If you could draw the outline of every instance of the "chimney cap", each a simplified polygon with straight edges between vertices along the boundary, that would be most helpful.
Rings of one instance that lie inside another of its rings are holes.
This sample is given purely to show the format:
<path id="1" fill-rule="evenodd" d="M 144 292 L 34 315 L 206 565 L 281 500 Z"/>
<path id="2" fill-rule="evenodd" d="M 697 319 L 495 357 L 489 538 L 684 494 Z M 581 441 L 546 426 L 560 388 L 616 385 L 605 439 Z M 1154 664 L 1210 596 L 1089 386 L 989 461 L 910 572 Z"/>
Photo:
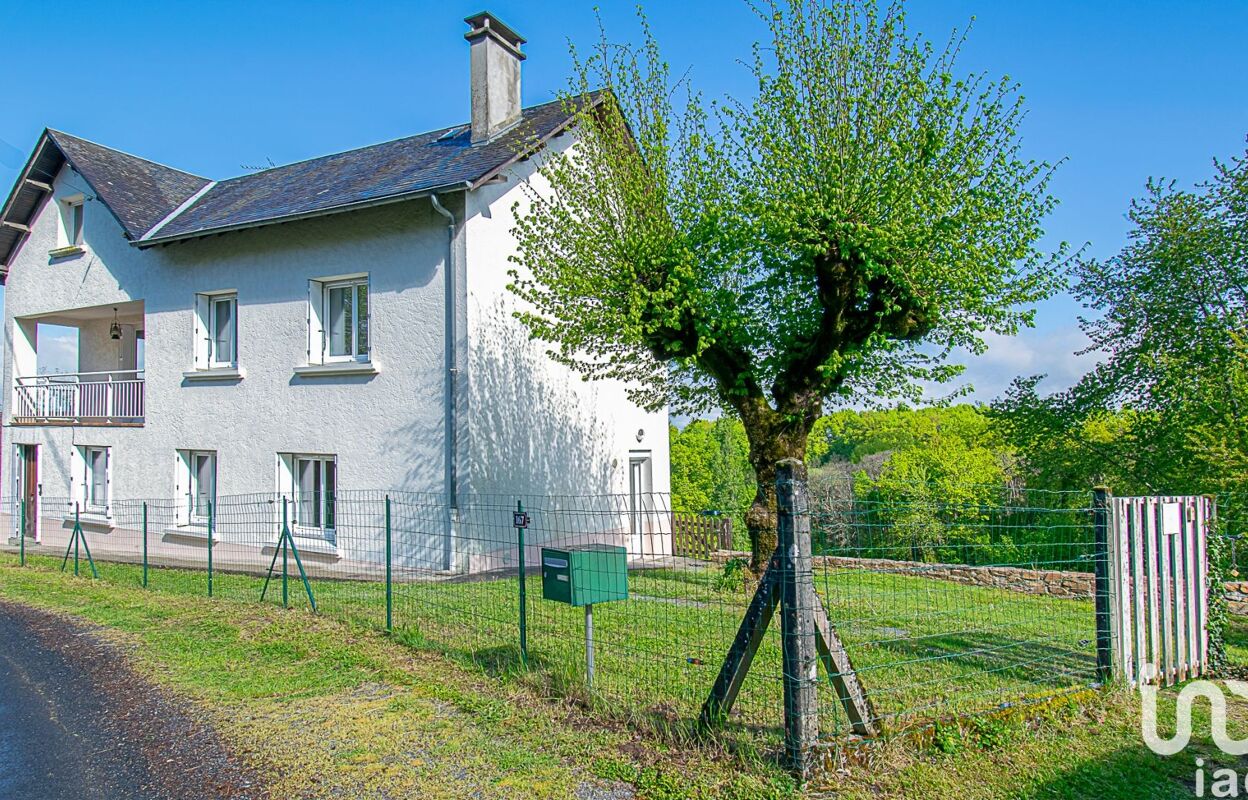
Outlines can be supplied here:
<path id="1" fill-rule="evenodd" d="M 524 55 L 520 52 L 520 46 L 528 41 L 487 10 L 465 18 L 465 22 L 473 28 L 464 36 L 470 42 L 487 35 L 492 35 L 515 52 L 516 55 L 523 59 Z"/>

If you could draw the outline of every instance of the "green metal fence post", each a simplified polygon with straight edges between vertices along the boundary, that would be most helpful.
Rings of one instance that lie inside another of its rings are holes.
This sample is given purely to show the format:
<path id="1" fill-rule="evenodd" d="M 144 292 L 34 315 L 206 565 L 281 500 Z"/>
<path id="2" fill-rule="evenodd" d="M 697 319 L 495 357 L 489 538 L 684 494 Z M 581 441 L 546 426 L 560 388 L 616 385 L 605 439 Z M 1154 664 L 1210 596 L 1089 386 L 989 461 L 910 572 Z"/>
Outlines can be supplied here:
<path id="1" fill-rule="evenodd" d="M 277 558 L 285 538 L 284 527 L 279 532 L 279 541 L 274 547 L 274 553 L 268 568 L 259 601 L 264 602 L 275 568 Z M 285 500 L 283 497 L 283 521 L 285 518 Z"/>
<path id="2" fill-rule="evenodd" d="M 1102 683 L 1108 682 L 1113 676 L 1113 651 L 1110 604 L 1109 545 L 1109 490 L 1105 487 L 1096 487 L 1093 491 L 1093 502 L 1092 506 L 1095 550 L 1094 556 L 1096 650 L 1097 676 Z"/>
<path id="3" fill-rule="evenodd" d="M 300 556 L 292 535 L 288 532 L 287 537 L 291 554 L 293 554 L 307 596 L 313 613 L 318 613 L 317 607 L 314 595 L 312 591 L 307 573 L 302 564 Z"/>
<path id="4" fill-rule="evenodd" d="M 267 571 L 260 598 L 263 603 L 267 590 L 274 572 L 277 558 L 280 552 L 283 560 L 283 606 L 289 608 L 288 583 L 288 555 L 293 553 L 310 604 L 313 612 L 317 614 L 317 606 L 306 571 L 304 568 L 288 524 L 286 498 L 282 499 L 282 516 L 283 520 L 278 542 L 275 546 L 272 560 Z"/>
<path id="5" fill-rule="evenodd" d="M 526 569 L 525 552 L 525 526 L 521 525 L 516 527 L 518 542 L 519 596 L 519 620 L 520 652 L 522 667 L 528 669 L 527 639 Z M 517 512 L 515 521 L 519 521 L 525 518 L 523 502 L 517 499 Z"/>
<path id="6" fill-rule="evenodd" d="M 76 542 L 76 534 L 73 534 L 67 544 L 66 550 L 62 560 L 62 564 L 60 569 L 61 573 L 65 572 L 70 554 L 73 549 Z M 77 516 L 77 507 L 75 504 L 75 516 Z"/>
<path id="7" fill-rule="evenodd" d="M 281 545 L 282 553 L 282 596 L 284 608 L 289 608 L 288 595 L 288 561 L 287 540 L 290 534 L 288 525 L 287 510 L 285 499 L 283 502 L 283 525 Z"/>
<path id="8" fill-rule="evenodd" d="M 148 588 L 148 505 L 145 500 L 142 505 L 142 584 L 144 588 Z"/>
<path id="9" fill-rule="evenodd" d="M 28 520 L 27 519 L 27 501 L 21 500 L 21 520 L 19 532 L 20 565 L 25 567 L 25 549 L 24 545 Z"/>
<path id="10" fill-rule="evenodd" d="M 386 630 L 391 633 L 393 629 L 392 610 L 393 603 L 392 590 L 392 523 L 391 500 L 388 494 L 385 498 L 385 584 L 386 606 Z"/>
<path id="11" fill-rule="evenodd" d="M 208 519 L 207 562 L 207 582 L 208 596 L 213 597 L 213 541 L 215 529 L 214 502 L 208 501 Z"/>
<path id="12" fill-rule="evenodd" d="M 90 549 L 88 540 L 80 526 L 77 528 L 77 536 L 81 539 L 81 543 L 89 564 L 93 577 L 99 579 L 99 574 L 93 559 Z"/>

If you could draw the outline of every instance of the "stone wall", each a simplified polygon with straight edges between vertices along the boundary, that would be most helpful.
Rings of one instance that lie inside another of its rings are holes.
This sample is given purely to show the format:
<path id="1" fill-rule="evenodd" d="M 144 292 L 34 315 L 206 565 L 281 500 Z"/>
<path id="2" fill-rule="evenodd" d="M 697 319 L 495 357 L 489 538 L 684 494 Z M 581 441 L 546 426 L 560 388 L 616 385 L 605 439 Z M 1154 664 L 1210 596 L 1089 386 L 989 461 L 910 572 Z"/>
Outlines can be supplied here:
<path id="1" fill-rule="evenodd" d="M 969 585 L 1008 590 L 1027 594 L 1066 598 L 1090 599 L 1094 597 L 1095 579 L 1092 573 L 1029 569 L 999 566 L 976 566 L 828 556 L 814 557 L 814 565 L 843 569 L 857 569 L 880 573 L 913 575 Z M 1248 581 L 1228 582 L 1225 585 L 1230 613 L 1248 617 Z M 717 560 L 725 561 L 733 557 L 748 557 L 748 553 L 722 550 L 715 556 Z"/>
<path id="2" fill-rule="evenodd" d="M 1094 594 L 1094 575 L 1090 573 L 1027 569 L 1001 566 L 980 566 L 827 556 L 816 556 L 813 561 L 816 567 L 820 566 L 845 569 L 859 569 L 878 573 L 903 574 L 949 581 L 967 585 L 995 588 L 1029 594 L 1067 598 L 1092 598 Z M 734 557 L 748 557 L 748 552 L 720 551 L 716 556 L 717 560 L 725 561 Z"/>
<path id="3" fill-rule="evenodd" d="M 1225 586 L 1229 609 L 1232 614 L 1248 616 L 1248 582 L 1242 581 L 1236 582 L 1227 582 Z"/>
<path id="4" fill-rule="evenodd" d="M 1094 576 L 1090 573 L 1027 569 L 1001 566 L 974 566 L 826 556 L 815 558 L 816 564 L 836 568 L 859 569 L 880 573 L 906 574 L 954 582 L 962 584 L 1007 590 L 1029 594 L 1068 598 L 1090 598 L 1094 596 Z"/>

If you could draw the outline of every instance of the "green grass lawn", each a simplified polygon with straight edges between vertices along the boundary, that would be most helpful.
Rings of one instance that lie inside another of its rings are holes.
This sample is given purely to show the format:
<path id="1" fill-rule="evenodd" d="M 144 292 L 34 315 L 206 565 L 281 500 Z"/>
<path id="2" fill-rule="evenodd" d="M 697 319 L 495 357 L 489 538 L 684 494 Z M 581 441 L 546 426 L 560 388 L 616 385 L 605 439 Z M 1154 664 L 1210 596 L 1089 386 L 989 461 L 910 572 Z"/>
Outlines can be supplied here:
<path id="1" fill-rule="evenodd" d="M 411 616 L 398 643 L 381 634 L 361 586 L 317 584 L 328 614 L 319 617 L 254 603 L 259 586 L 253 578 L 219 576 L 220 598 L 206 599 L 202 573 L 153 572 L 153 590 L 140 589 L 134 568 L 101 564 L 104 582 L 60 574 L 48 558 L 19 569 L 14 558 L 0 553 L 0 597 L 75 615 L 96 624 L 123 647 L 143 673 L 196 702 L 232 745 L 275 777 L 273 797 L 571 797 L 628 783 L 639 799 L 787 797 L 795 790 L 764 751 L 727 753 L 712 742 L 695 743 L 625 725 L 540 690 L 556 668 L 539 665 L 535 676 L 513 673 L 505 621 L 471 627 L 480 641 L 464 638 L 455 614 L 508 588 L 488 583 L 453 585 L 455 603 L 434 604 L 423 586 L 404 586 L 399 611 Z M 806 793 L 813 798 L 1052 798 L 1122 800 L 1191 798 L 1195 758 L 1206 758 L 1207 774 L 1220 765 L 1248 769 L 1248 763 L 1218 754 L 1208 740 L 1207 705 L 1196 706 L 1196 739 L 1189 750 L 1172 758 L 1155 757 L 1140 742 L 1137 698 L 1128 692 L 1089 693 L 999 717 L 981 715 L 941 724 L 929 738 L 898 737 L 872 745 Z M 1029 600 L 1029 617 L 994 592 L 971 593 L 985 603 L 977 612 L 959 610 L 946 588 L 889 577 L 856 576 L 827 598 L 842 615 L 845 638 L 856 643 L 860 664 L 877 657 L 896 697 L 922 698 L 923 691 L 903 695 L 906 674 L 921 682 L 945 675 L 984 687 L 979 701 L 998 696 L 993 688 L 1051 690 L 1030 673 L 1028 663 L 992 672 L 983 668 L 1002 656 L 987 650 L 961 672 L 930 653 L 903 667 L 894 656 L 905 648 L 948 647 L 952 627 L 983 629 L 1008 620 L 1031 640 L 1046 632 L 1045 602 L 1083 619 L 1080 602 Z M 658 573 L 634 581 L 634 594 L 703 601 L 709 608 L 638 600 L 635 608 L 657 608 L 648 628 L 640 615 L 614 621 L 637 626 L 642 634 L 675 629 L 711 642 L 713 627 L 672 627 L 688 612 L 721 609 L 727 623 L 738 599 L 720 599 L 711 576 L 678 588 L 670 577 Z M 534 658 L 577 660 L 579 649 L 541 646 L 538 632 L 579 631 L 575 611 L 546 606 L 534 629 Z M 1248 665 L 1248 626 L 1238 619 L 1229 644 L 1233 659 Z M 1248 734 L 1248 707 L 1233 703 L 1231 734 Z M 426 644 L 443 637 L 454 659 L 402 643 Z M 657 701 L 639 692 L 626 707 L 640 710 Z M 1162 701 L 1163 730 L 1170 730 L 1173 702 Z M 336 616 L 367 608 L 365 624 Z M 649 690 L 682 683 L 669 675 Z M 910 626 L 908 638 L 882 629 Z M 878 602 L 881 595 L 899 599 L 887 607 Z"/>
<path id="2" fill-rule="evenodd" d="M 22 569 L 8 555 L 0 555 L 0 598 L 73 615 L 102 627 L 101 634 L 119 644 L 143 674 L 195 702 L 234 750 L 272 777 L 272 798 L 408 797 L 559 798 L 614 798 L 625 781 L 643 798 L 782 798 L 792 795 L 793 783 L 772 763 L 710 748 L 675 747 L 670 741 L 644 737 L 626 725 L 602 724 L 574 704 L 542 696 L 516 681 L 504 681 L 441 656 L 400 645 L 372 628 L 276 607 L 143 589 L 127 580 L 101 581 L 64 575 L 41 558 Z M 194 575 L 162 575 L 170 587 L 181 577 L 189 588 Z M 106 567 L 102 573 L 120 579 L 124 572 Z"/>
<path id="3" fill-rule="evenodd" d="M 1091 683 L 1094 669 L 1094 619 L 1091 601 L 1038 597 L 911 576 L 830 569 L 816 573 L 816 585 L 886 728 L 893 732 L 957 715 L 1050 696 Z M 664 728 L 686 729 L 696 719 L 751 597 L 748 591 L 722 581 L 723 569 L 713 567 L 635 570 L 629 576 L 630 600 L 595 607 L 595 692 L 585 691 L 584 610 L 542 600 L 539 576 L 526 580 L 530 680 L 565 696 L 593 700 L 604 713 Z M 504 675 L 520 674 L 518 578 L 455 583 L 397 582 L 393 590 L 393 617 L 397 638 L 407 643 L 432 648 Z M 775 749 L 782 718 L 779 620 L 763 643 L 738 700 L 730 731 L 739 746 Z M 314 580 L 311 585 L 320 613 L 376 627 L 385 626 L 384 583 Z M 161 593 L 204 596 L 208 585 L 204 572 L 152 568 L 149 587 Z M 263 581 L 255 576 L 216 573 L 213 593 L 221 599 L 258 602 Z M 848 725 L 829 681 L 821 683 L 821 724 L 827 736 L 844 732 Z M 131 564 L 100 563 L 101 577 L 119 585 L 138 585 L 142 570 Z M 293 608 L 309 606 L 302 584 L 293 576 L 285 590 Z M 283 586 L 277 580 L 269 587 L 268 602 L 280 602 Z M 37 557 L 31 562 L 48 567 L 60 563 Z"/>

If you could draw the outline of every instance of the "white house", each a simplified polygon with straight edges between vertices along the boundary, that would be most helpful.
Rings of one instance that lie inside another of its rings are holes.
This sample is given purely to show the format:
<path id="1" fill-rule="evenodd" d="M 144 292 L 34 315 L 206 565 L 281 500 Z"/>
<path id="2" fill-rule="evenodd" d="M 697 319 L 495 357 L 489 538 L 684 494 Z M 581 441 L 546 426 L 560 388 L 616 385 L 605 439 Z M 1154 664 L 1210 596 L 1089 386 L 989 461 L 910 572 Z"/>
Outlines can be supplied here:
<path id="1" fill-rule="evenodd" d="M 161 497 L 171 505 L 161 533 L 196 532 L 211 498 L 241 495 L 290 498 L 297 533 L 308 550 L 338 559 L 374 545 L 340 535 L 348 513 L 334 506 L 353 491 L 418 493 L 443 510 L 426 558 L 455 570 L 472 567 L 433 539 L 463 537 L 461 507 L 485 497 L 638 495 L 668 490 L 668 416 L 635 407 L 619 384 L 588 382 L 552 362 L 512 315 L 517 302 L 507 288 L 515 203 L 525 204 L 524 182 L 539 181 L 533 147 L 561 150 L 575 141 L 568 114 L 559 102 L 521 109 L 519 97 L 523 39 L 488 13 L 470 17 L 471 123 L 219 181 L 179 171 L 54 130 L 45 130 L 0 213 L 0 263 L 6 288 L 4 355 L 5 494 L 29 503 L 28 536 L 63 534 L 75 503 L 92 529 L 107 532 L 124 526 L 117 510 L 127 501 Z M 79 331 L 78 373 L 39 375 L 39 323 L 73 326 Z"/>

